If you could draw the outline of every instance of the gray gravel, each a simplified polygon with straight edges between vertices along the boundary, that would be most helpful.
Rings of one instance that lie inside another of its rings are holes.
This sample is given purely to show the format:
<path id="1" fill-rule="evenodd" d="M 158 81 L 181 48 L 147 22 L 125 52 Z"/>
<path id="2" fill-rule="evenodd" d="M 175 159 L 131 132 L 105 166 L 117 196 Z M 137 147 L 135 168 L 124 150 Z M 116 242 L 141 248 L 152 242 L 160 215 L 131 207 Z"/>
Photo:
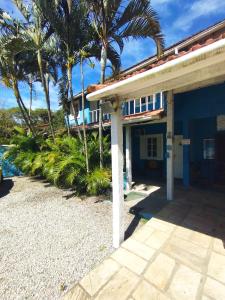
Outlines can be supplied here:
<path id="1" fill-rule="evenodd" d="M 83 200 L 73 197 L 68 198 L 71 192 L 60 190 L 46 183 L 25 177 L 13 178 L 13 186 L 9 193 L 0 197 L 0 299 L 58 299 L 77 281 L 113 251 L 111 243 L 112 232 L 111 207 L 110 203 L 97 203 L 94 197 Z M 126 213 L 126 226 L 134 219 Z M 9 179 L 4 185 L 10 185 Z"/>

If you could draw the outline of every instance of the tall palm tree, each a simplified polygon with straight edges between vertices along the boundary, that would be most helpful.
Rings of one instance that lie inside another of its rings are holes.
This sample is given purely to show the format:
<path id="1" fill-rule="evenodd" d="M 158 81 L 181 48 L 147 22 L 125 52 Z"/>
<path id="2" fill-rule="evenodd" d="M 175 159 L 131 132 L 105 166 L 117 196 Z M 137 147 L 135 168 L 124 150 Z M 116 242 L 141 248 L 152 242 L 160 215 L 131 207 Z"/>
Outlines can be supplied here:
<path id="1" fill-rule="evenodd" d="M 24 33 L 32 44 L 32 50 L 35 50 L 37 54 L 37 59 L 41 80 L 44 91 L 45 97 L 48 113 L 49 124 L 51 133 L 54 140 L 55 136 L 52 119 L 51 106 L 48 85 L 48 80 L 45 76 L 43 62 L 43 54 L 44 48 L 51 34 L 51 29 L 46 26 L 46 23 L 40 10 L 38 6 L 33 0 L 30 7 L 24 5 L 23 0 L 14 0 L 15 4 L 22 14 L 25 19 L 27 23 L 24 27 Z"/>
<path id="2" fill-rule="evenodd" d="M 2 10 L 0 10 L 0 33 L 1 31 L 0 42 L 1 45 L 0 50 L 0 79 L 3 84 L 7 87 L 12 89 L 13 91 L 18 105 L 25 122 L 30 131 L 35 135 L 35 132 L 31 118 L 21 96 L 19 89 L 19 81 L 27 81 L 27 70 L 25 70 L 24 65 L 25 52 L 29 46 L 26 41 L 22 38 L 20 30 L 21 30 L 21 24 L 16 20 Z"/>
<path id="3" fill-rule="evenodd" d="M 36 4 L 38 5 L 46 19 L 48 20 L 50 25 L 54 31 L 58 38 L 60 51 L 61 55 L 64 55 L 66 64 L 69 96 L 72 106 L 73 104 L 74 93 L 73 90 L 73 67 L 78 63 L 78 59 L 77 54 L 82 47 L 83 40 L 85 39 L 87 28 L 85 12 L 86 8 L 82 5 L 81 1 L 75 0 L 57 0 L 59 1 L 51 0 L 47 1 L 43 0 L 35 0 Z M 77 117 L 75 114 L 75 120 L 76 126 L 78 130 L 78 135 L 81 141 L 82 139 L 80 129 L 78 123 Z"/>
<path id="4" fill-rule="evenodd" d="M 113 45 L 117 44 L 121 52 L 123 51 L 124 41 L 133 38 L 150 38 L 154 40 L 156 44 L 159 56 L 164 46 L 164 41 L 158 17 L 156 13 L 151 6 L 150 0 L 132 0 L 128 1 L 120 0 L 101 0 L 97 1 L 93 0 L 85 0 L 90 10 L 90 19 L 101 43 L 101 57 L 100 61 L 101 67 L 101 74 L 100 79 L 101 83 L 105 83 L 105 74 L 108 55 L 109 50 L 112 49 L 116 51 Z M 102 133 L 102 117 L 101 102 L 100 100 L 99 120 L 100 167 L 103 167 L 103 156 Z"/>
<path id="5" fill-rule="evenodd" d="M 19 53 L 25 49 L 27 45 L 24 45 L 22 40 L 20 38 L 11 36 L 1 36 L 0 41 L 1 46 L 0 51 L 0 79 L 3 84 L 7 87 L 12 89 L 14 93 L 17 103 L 20 109 L 22 115 L 24 119 L 25 123 L 34 136 L 35 132 L 31 118 L 21 96 L 19 89 L 19 81 L 25 81 L 26 79 L 24 75 L 24 71 L 20 67 L 20 62 Z"/>

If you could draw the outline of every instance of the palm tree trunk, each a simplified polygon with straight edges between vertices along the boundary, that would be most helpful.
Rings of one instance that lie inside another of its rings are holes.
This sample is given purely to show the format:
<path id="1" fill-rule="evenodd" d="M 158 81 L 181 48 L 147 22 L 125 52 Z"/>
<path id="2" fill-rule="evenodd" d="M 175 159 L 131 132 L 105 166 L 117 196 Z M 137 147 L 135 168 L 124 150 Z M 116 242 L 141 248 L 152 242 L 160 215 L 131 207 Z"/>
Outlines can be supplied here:
<path id="1" fill-rule="evenodd" d="M 18 84 L 16 80 L 13 80 L 13 89 L 15 97 L 17 101 L 17 103 L 19 107 L 24 120 L 26 125 L 31 133 L 35 136 L 35 132 L 33 127 L 31 119 L 30 120 L 28 112 L 23 102 L 18 88 Z"/>
<path id="2" fill-rule="evenodd" d="M 100 100 L 99 103 L 99 146 L 100 164 L 100 168 L 103 168 L 103 131 L 102 120 L 102 100 Z M 102 85 L 105 81 L 105 73 L 107 57 L 107 50 L 105 46 L 103 44 L 101 52 L 101 62 L 100 60 L 101 68 L 101 83 Z"/>
<path id="3" fill-rule="evenodd" d="M 29 104 L 29 116 L 31 120 L 31 114 L 32 106 L 32 102 L 33 98 L 32 100 L 33 96 L 33 85 L 31 77 L 29 80 L 30 95 L 30 97 L 29 101 L 30 99 Z"/>
<path id="4" fill-rule="evenodd" d="M 70 126 L 68 113 L 65 113 L 66 122 L 67 128 L 67 133 L 69 137 L 71 135 L 70 130 Z"/>
<path id="5" fill-rule="evenodd" d="M 86 168 L 88 174 L 89 172 L 89 163 L 88 154 L 87 139 L 85 123 L 85 101 L 84 84 L 84 79 L 83 64 L 83 60 L 81 57 L 80 66 L 81 79 L 82 93 L 82 106 L 83 124 L 83 130 L 84 146 L 85 154 L 86 164 Z"/>
<path id="6" fill-rule="evenodd" d="M 33 100 L 33 86 L 32 79 L 29 83 L 30 91 L 30 95 L 29 110 L 29 115 L 31 119 L 32 104 Z"/>
<path id="7" fill-rule="evenodd" d="M 50 99 L 46 82 L 44 75 L 42 61 L 41 50 L 39 49 L 37 53 L 38 64 L 41 77 L 42 85 L 44 90 L 46 102 L 47 107 L 48 115 L 49 124 L 53 139 L 54 141 L 55 139 L 55 134 L 52 122 L 52 117 L 50 103 Z"/>
<path id="8" fill-rule="evenodd" d="M 72 78 L 72 66 L 70 62 L 69 61 L 67 65 L 68 77 L 68 85 L 70 94 L 71 104 L 73 108 L 74 112 L 75 123 L 78 131 L 78 136 L 81 142 L 82 140 L 82 138 L 78 122 L 74 106 L 73 101 L 73 95 Z"/>

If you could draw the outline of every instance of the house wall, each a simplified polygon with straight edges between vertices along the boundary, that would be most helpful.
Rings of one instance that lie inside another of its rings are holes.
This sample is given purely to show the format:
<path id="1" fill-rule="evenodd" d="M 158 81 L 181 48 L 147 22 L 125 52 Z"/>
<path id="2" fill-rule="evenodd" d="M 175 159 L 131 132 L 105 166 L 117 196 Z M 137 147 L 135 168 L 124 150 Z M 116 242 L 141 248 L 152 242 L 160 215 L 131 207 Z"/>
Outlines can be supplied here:
<path id="1" fill-rule="evenodd" d="M 184 138 L 188 138 L 192 141 L 190 146 L 182 146 L 187 149 L 185 157 L 185 149 L 184 152 L 184 179 L 190 174 L 193 179 L 196 174 L 213 182 L 215 175 L 215 160 L 204 160 L 203 155 L 203 139 L 215 138 L 217 133 L 217 116 L 223 114 L 225 115 L 225 84 L 223 84 L 214 86 L 176 95 L 174 99 L 174 131 L 175 135 L 183 135 Z M 146 176 L 146 173 L 150 178 L 165 177 L 166 175 L 166 123 L 160 123 L 156 124 L 150 124 L 142 126 L 138 126 L 132 127 L 132 140 L 133 162 L 133 174 Z M 148 162 L 140 159 L 140 139 L 139 135 L 143 133 L 146 134 L 152 134 L 163 133 L 164 151 L 163 161 L 161 161 L 161 172 L 152 170 L 150 172 L 147 166 Z M 189 163 L 188 165 L 187 159 L 189 159 Z"/>
<path id="2" fill-rule="evenodd" d="M 88 124 L 90 123 L 90 106 L 89 102 L 85 99 L 85 111 L 84 109 L 85 117 L 85 123 Z M 83 124 L 83 120 L 82 105 L 82 99 L 80 99 L 79 102 L 79 114 L 77 118 L 78 123 L 79 125 Z M 71 115 L 70 114 L 69 119 L 70 126 L 75 126 L 75 119 L 73 115 Z"/>

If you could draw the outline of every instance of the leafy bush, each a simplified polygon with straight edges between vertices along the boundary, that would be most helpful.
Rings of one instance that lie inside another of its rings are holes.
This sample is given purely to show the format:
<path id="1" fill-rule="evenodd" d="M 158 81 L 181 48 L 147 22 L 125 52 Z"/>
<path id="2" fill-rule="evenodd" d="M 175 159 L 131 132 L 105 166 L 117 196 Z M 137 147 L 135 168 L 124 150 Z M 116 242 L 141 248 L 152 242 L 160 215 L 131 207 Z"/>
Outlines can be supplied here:
<path id="1" fill-rule="evenodd" d="M 99 169 L 99 140 L 97 134 L 90 134 L 88 137 L 88 147 L 90 166 L 90 172 L 88 175 L 86 169 L 86 164 L 83 145 L 81 141 L 77 138 L 71 137 L 57 137 L 54 142 L 49 139 L 44 140 L 41 136 L 35 137 L 26 134 L 24 130 L 20 128 L 15 128 L 16 135 L 12 139 L 13 144 L 7 152 L 5 156 L 13 161 L 16 166 L 25 174 L 31 176 L 42 176 L 55 185 L 64 188 L 72 188 L 78 193 L 87 193 L 93 195 L 97 195 L 105 192 L 110 186 L 110 181 L 111 177 L 109 169 Z M 110 157 L 108 137 L 104 137 L 104 161 L 110 163 Z"/>
<path id="2" fill-rule="evenodd" d="M 87 188 L 88 193 L 92 195 L 97 195 L 102 194 L 107 191 L 110 187 L 111 177 L 110 171 L 107 169 L 100 169 L 98 168 L 86 176 Z"/>

